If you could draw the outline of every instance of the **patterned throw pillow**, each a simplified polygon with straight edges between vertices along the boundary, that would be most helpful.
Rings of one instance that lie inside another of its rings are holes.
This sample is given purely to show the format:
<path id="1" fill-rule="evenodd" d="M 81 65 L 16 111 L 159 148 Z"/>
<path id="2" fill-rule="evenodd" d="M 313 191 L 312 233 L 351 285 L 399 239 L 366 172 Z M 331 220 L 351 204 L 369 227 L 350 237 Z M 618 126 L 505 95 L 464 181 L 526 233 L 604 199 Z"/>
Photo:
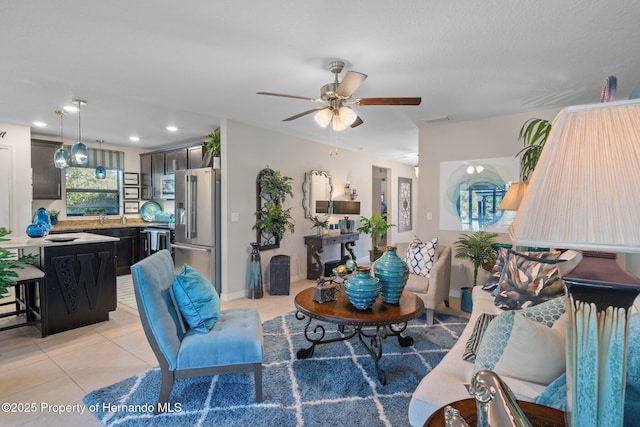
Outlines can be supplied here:
<path id="1" fill-rule="evenodd" d="M 508 249 L 507 258 L 499 284 L 499 289 L 494 302 L 496 306 L 505 310 L 519 309 L 533 306 L 549 300 L 558 296 L 564 292 L 564 286 L 560 278 L 557 265 L 561 261 L 557 259 L 560 253 L 555 253 L 554 257 L 538 258 L 525 255 Z"/>
<path id="2" fill-rule="evenodd" d="M 508 248 L 499 248 L 497 258 L 495 263 L 490 273 L 490 277 L 483 286 L 483 290 L 492 291 L 498 287 L 498 285 L 506 259 L 507 253 Z"/>
<path id="3" fill-rule="evenodd" d="M 465 351 L 461 359 L 471 362 L 475 362 L 476 355 L 484 334 L 491 320 L 497 316 L 487 313 L 482 313 L 476 321 L 472 333 L 465 346 Z"/>
<path id="4" fill-rule="evenodd" d="M 409 272 L 417 275 L 426 276 L 429 274 L 435 260 L 438 238 L 436 237 L 427 243 L 423 243 L 420 239 L 414 236 L 408 247 L 405 257 L 405 262 L 409 268 Z"/>

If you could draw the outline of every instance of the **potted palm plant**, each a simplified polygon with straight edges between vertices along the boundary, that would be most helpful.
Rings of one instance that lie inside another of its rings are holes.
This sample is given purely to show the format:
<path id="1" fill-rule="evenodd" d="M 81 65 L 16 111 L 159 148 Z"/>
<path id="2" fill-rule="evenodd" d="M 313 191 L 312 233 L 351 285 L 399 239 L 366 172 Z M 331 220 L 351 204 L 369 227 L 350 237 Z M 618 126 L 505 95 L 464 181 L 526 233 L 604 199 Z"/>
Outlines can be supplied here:
<path id="1" fill-rule="evenodd" d="M 495 262 L 497 255 L 496 251 L 492 247 L 498 234 L 484 231 L 478 231 L 471 234 L 467 234 L 463 233 L 455 243 L 455 258 L 469 259 L 472 263 L 474 267 L 473 286 L 476 286 L 477 282 L 478 271 L 481 266 Z M 472 310 L 471 287 L 461 287 L 462 294 L 461 309 L 469 314 Z"/>
<path id="2" fill-rule="evenodd" d="M 378 247 L 381 237 L 385 235 L 391 227 L 395 227 L 395 224 L 391 224 L 387 222 L 387 214 L 382 214 L 375 213 L 369 218 L 362 216 L 360 218 L 360 225 L 357 229 L 357 231 L 371 235 L 372 248 L 369 252 L 370 254 L 370 261 L 373 262 L 379 258 L 384 253 Z"/>
<path id="3" fill-rule="evenodd" d="M 216 130 L 210 133 L 206 136 L 205 143 L 205 159 L 203 162 L 203 166 L 206 167 L 210 166 L 213 160 L 213 168 L 220 168 L 221 141 L 220 133 L 220 129 L 218 127 Z"/>
<path id="4" fill-rule="evenodd" d="M 516 157 L 520 156 L 520 177 L 522 182 L 526 182 L 533 172 L 537 163 L 543 148 L 551 129 L 551 123 L 545 119 L 531 118 L 524 123 L 519 133 L 519 139 L 523 141 L 525 147 L 516 154 Z"/>

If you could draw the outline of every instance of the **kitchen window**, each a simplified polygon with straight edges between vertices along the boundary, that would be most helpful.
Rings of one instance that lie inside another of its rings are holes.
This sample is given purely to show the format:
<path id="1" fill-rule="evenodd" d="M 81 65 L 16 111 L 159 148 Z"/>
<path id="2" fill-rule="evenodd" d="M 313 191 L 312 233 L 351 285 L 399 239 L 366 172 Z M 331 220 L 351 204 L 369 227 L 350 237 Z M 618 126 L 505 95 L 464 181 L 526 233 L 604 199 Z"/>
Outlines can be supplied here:
<path id="1" fill-rule="evenodd" d="M 93 149 L 89 148 L 89 164 L 81 166 L 72 166 L 66 169 L 65 178 L 67 216 L 74 216 L 93 215 L 103 211 L 108 215 L 120 215 L 122 205 L 122 192 L 124 153 L 116 151 Z M 96 179 L 95 168 L 102 164 L 108 172 L 105 179 Z"/>

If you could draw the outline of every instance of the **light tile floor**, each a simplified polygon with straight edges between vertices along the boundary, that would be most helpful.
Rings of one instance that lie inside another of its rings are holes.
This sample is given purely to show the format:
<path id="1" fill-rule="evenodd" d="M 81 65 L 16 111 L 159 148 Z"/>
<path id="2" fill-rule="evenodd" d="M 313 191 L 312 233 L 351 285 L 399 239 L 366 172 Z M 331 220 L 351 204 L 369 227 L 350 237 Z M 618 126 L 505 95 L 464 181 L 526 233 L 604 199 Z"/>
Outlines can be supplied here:
<path id="1" fill-rule="evenodd" d="M 3 405 L 0 417 L 0 426 L 64 426 L 78 424 L 85 426 L 99 426 L 97 419 L 85 409 L 82 414 L 82 397 L 91 391 L 120 381 L 149 368 L 157 366 L 157 361 L 148 344 L 138 317 L 132 290 L 131 276 L 119 276 L 118 281 L 118 309 L 110 314 L 109 321 L 53 335 L 43 339 L 35 328 L 29 327 L 0 332 L 0 403 L 9 403 L 9 411 Z M 294 310 L 293 299 L 300 290 L 315 285 L 313 281 L 302 280 L 291 284 L 290 296 L 272 296 L 265 292 L 264 298 L 255 300 L 243 298 L 222 303 L 222 308 L 251 306 L 259 310 L 262 322 Z M 459 300 L 451 299 L 451 309 L 440 309 L 460 315 Z M 0 326 L 12 321 L 12 319 L 0 319 Z"/>

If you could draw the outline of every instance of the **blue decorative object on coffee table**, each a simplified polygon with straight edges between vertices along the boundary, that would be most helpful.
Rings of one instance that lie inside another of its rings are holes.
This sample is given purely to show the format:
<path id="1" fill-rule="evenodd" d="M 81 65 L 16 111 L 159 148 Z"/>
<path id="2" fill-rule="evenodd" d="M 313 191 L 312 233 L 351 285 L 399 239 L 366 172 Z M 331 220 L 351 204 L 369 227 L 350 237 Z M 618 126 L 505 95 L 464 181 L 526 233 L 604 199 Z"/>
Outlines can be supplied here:
<path id="1" fill-rule="evenodd" d="M 398 257 L 396 252 L 397 248 L 394 246 L 388 246 L 386 252 L 376 261 L 374 269 L 374 274 L 381 282 L 382 288 L 383 302 L 391 304 L 398 304 L 408 278 L 409 272 L 408 267 L 404 261 Z"/>
<path id="2" fill-rule="evenodd" d="M 379 295 L 381 287 L 380 280 L 370 275 L 370 266 L 358 266 L 355 273 L 344 283 L 345 291 L 351 303 L 357 308 L 361 310 L 365 310 L 371 307 Z"/>

